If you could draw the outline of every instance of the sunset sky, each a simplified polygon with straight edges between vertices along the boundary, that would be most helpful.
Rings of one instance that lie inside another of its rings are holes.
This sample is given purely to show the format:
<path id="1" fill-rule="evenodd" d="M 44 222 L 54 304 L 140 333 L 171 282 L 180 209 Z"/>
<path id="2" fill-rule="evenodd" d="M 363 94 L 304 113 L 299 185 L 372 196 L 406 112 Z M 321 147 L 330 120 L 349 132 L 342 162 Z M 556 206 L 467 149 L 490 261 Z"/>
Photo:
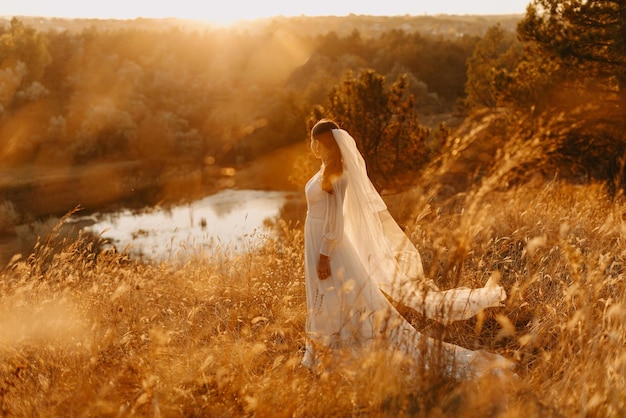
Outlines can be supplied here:
<path id="1" fill-rule="evenodd" d="M 229 24 L 239 20 L 282 15 L 287 16 L 310 15 L 334 15 L 338 16 L 356 14 L 391 16 L 395 15 L 478 14 L 523 14 L 530 0 L 429 0 L 373 0 L 349 1 L 327 0 L 306 1 L 290 0 L 229 0 L 225 2 L 189 0 L 181 0 L 162 2 L 150 2 L 128 0 L 88 1 L 64 0 L 18 0 L 4 1 L 0 5 L 0 16 L 35 16 L 81 18 L 111 18 L 130 19 L 138 17 L 154 18 L 169 17 L 191 18 L 205 20 L 221 24 Z"/>

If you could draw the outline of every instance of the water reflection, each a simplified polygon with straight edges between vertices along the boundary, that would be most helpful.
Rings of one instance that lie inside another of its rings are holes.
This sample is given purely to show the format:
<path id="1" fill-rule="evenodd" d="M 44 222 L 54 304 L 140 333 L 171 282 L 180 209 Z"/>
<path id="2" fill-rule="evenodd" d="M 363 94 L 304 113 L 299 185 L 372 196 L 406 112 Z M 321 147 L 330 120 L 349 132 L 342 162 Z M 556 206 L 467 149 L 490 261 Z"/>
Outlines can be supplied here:
<path id="1" fill-rule="evenodd" d="M 283 192 L 244 190 L 226 190 L 189 204 L 167 208 L 157 208 L 141 213 L 136 213 L 126 210 L 98 218 L 88 229 L 109 239 L 120 250 L 127 248 L 132 253 L 153 260 L 171 260 L 200 251 L 210 251 L 218 246 L 234 251 L 244 249 L 259 242 L 267 233 L 264 224 L 264 220 L 276 216 L 290 194 Z"/>

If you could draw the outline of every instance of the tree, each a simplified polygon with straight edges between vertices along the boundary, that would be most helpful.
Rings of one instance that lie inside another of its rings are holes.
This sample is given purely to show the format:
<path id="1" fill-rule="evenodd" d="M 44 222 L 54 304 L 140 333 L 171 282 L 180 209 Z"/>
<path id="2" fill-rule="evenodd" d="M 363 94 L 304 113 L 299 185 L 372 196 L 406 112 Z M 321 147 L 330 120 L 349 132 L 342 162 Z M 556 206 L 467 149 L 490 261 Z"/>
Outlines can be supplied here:
<path id="1" fill-rule="evenodd" d="M 531 41 L 539 45 L 547 55 L 554 56 L 563 62 L 565 66 L 588 79 L 594 79 L 603 82 L 594 84 L 595 89 L 601 88 L 611 95 L 617 96 L 621 115 L 626 115 L 626 2 L 622 0 L 534 0 L 529 6 L 525 17 L 518 27 L 519 36 L 526 41 Z"/>
<path id="2" fill-rule="evenodd" d="M 18 18 L 13 18 L 10 22 L 9 30 L 4 33 L 0 33 L 0 68 L 13 67 L 22 62 L 26 67 L 27 72 L 23 80 L 23 85 L 26 86 L 36 81 L 40 81 L 47 65 L 51 62 L 51 58 L 48 52 L 45 38 L 39 33 L 32 28 L 25 26 Z"/>
<path id="3" fill-rule="evenodd" d="M 19 19 L 13 18 L 10 22 L 8 30 L 0 31 L 0 114 L 7 109 L 16 110 L 23 102 L 33 99 L 37 99 L 41 96 L 37 93 L 47 91 L 40 82 L 46 67 L 51 61 L 44 37 L 33 29 L 25 26 Z"/>
<path id="4" fill-rule="evenodd" d="M 311 121 L 324 117 L 332 117 L 345 129 L 353 135 L 359 148 L 368 164 L 373 181 L 379 188 L 392 187 L 396 186 L 410 173 L 421 167 L 428 158 L 429 152 L 427 142 L 430 136 L 430 131 L 419 124 L 415 110 L 414 96 L 407 94 L 408 88 L 407 76 L 400 76 L 388 89 L 385 85 L 385 77 L 372 70 L 362 70 L 356 78 L 352 72 L 348 72 L 340 84 L 333 87 L 330 92 L 328 111 L 321 107 L 316 108 Z"/>
<path id="5" fill-rule="evenodd" d="M 623 134 L 626 127 L 626 2 L 622 0 L 533 0 L 518 28 L 520 38 L 535 47 L 540 61 L 554 63 L 560 70 L 553 72 L 551 112 L 571 115 L 572 127 L 560 150 L 561 155 L 583 169 L 588 176 L 599 177 L 609 180 L 609 185 L 621 187 L 624 180 L 624 160 L 626 156 L 626 139 Z"/>
<path id="6" fill-rule="evenodd" d="M 504 72 L 512 69 L 505 60 L 505 54 L 512 46 L 515 40 L 512 36 L 508 34 L 498 25 L 488 28 L 484 37 L 477 44 L 472 55 L 468 61 L 466 91 L 466 102 L 471 107 L 496 107 L 499 103 L 498 96 L 501 85 L 497 82 Z"/>
<path id="7" fill-rule="evenodd" d="M 551 106 L 552 102 L 551 95 L 556 86 L 561 86 L 567 78 L 554 58 L 545 54 L 534 44 L 530 42 L 522 43 L 515 39 L 514 33 L 505 31 L 498 25 L 489 28 L 485 35 L 477 45 L 472 56 L 468 61 L 468 70 L 465 105 L 473 109 L 503 107 L 511 108 L 527 112 L 532 109 L 541 110 Z"/>

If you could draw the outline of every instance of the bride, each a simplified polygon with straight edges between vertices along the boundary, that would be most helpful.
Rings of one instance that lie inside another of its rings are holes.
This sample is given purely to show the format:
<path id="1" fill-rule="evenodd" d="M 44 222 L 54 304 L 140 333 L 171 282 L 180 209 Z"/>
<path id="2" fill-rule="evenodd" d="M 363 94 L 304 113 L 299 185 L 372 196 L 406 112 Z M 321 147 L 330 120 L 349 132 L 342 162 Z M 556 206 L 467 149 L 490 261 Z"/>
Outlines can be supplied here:
<path id="1" fill-rule="evenodd" d="M 308 210 L 305 225 L 305 260 L 307 308 L 308 312 L 306 327 L 307 341 L 302 364 L 313 369 L 319 365 L 320 353 L 326 350 L 337 352 L 341 349 L 358 350 L 384 342 L 386 349 L 396 349 L 420 362 L 428 363 L 424 352 L 433 347 L 443 348 L 447 369 L 458 376 L 473 376 L 481 374 L 494 364 L 505 364 L 508 369 L 512 365 L 498 355 L 482 351 L 473 351 L 454 345 L 434 340 L 420 333 L 394 308 L 385 295 L 442 323 L 470 318 L 483 308 L 500 306 L 506 295 L 501 286 L 488 282 L 484 288 L 475 289 L 463 288 L 440 291 L 432 281 L 425 278 L 419 253 L 390 215 L 385 204 L 367 176 L 365 163 L 351 135 L 330 119 L 322 119 L 311 130 L 311 148 L 316 157 L 322 160 L 321 169 L 306 183 L 305 190 Z"/>

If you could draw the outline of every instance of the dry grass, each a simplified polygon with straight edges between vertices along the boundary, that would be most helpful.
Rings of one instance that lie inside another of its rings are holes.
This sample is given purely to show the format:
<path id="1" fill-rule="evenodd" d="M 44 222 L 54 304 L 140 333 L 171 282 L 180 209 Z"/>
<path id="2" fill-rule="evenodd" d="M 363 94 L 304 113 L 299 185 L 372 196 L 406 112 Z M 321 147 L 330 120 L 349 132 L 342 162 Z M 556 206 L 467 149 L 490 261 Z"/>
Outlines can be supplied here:
<path id="1" fill-rule="evenodd" d="M 472 381 L 457 381 L 445 376 L 436 366 L 427 371 L 382 351 L 358 361 L 330 357 L 325 372 L 315 376 L 299 365 L 304 340 L 305 310 L 302 229 L 277 222 L 278 233 L 261 246 L 251 245 L 247 253 L 234 256 L 219 248 L 197 254 L 183 263 L 143 264 L 116 252 L 102 251 L 98 237 L 58 238 L 58 228 L 38 244 L 30 257 L 15 259 L 0 272 L 0 416 L 366 416 L 381 417 L 412 416 L 513 417 L 556 416 L 624 416 L 626 412 L 626 292 L 624 263 L 626 255 L 624 209 L 619 198 L 610 200 L 601 184 L 580 185 L 537 179 L 506 187 L 515 168 L 531 162 L 541 154 L 525 147 L 526 153 L 512 153 L 471 191 L 434 204 L 431 195 L 413 192 L 389 200 L 392 211 L 401 216 L 423 256 L 426 271 L 442 287 L 482 285 L 494 271 L 510 294 L 505 307 L 448 327 L 431 324 L 414 313 L 406 312 L 416 326 L 444 339 L 471 348 L 486 348 L 516 360 L 518 380 L 488 376 Z"/>

